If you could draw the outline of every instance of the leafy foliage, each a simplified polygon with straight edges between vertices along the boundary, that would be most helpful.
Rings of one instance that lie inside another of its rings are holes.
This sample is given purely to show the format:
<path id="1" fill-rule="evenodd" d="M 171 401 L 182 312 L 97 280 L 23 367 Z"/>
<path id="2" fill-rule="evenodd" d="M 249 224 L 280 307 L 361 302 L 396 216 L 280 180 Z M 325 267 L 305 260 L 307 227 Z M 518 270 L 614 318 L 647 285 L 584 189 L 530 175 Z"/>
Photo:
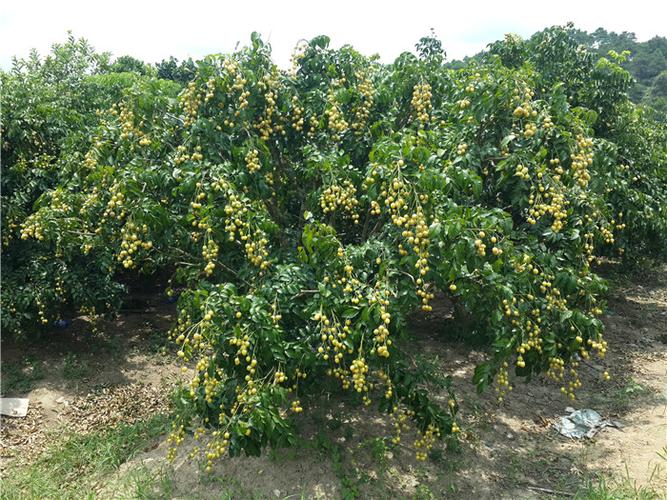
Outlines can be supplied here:
<path id="1" fill-rule="evenodd" d="M 633 78 L 629 90 L 629 95 L 633 102 L 646 106 L 653 119 L 664 122 L 667 118 L 667 98 L 664 91 L 664 73 L 667 69 L 667 38 L 658 36 L 644 42 L 638 42 L 634 33 L 628 32 L 616 33 L 600 28 L 591 33 L 577 29 L 569 23 L 566 34 L 561 28 L 549 28 L 537 33 L 526 41 L 515 35 L 507 35 L 504 40 L 489 44 L 487 52 L 482 52 L 471 57 L 467 57 L 462 61 L 449 62 L 450 67 L 458 69 L 474 61 L 483 60 L 489 53 L 499 55 L 507 67 L 519 67 L 531 54 L 535 44 L 551 36 L 557 31 L 567 35 L 567 41 L 573 49 L 581 47 L 580 55 L 588 57 L 588 64 L 598 58 L 611 58 Z M 564 61 L 560 53 L 555 50 L 552 54 L 555 60 Z M 627 73 L 617 73 L 619 78 L 628 79 Z M 569 63 L 575 63 L 576 59 L 568 57 Z M 572 67 L 566 71 L 572 73 Z M 539 51 L 543 56 L 545 51 Z"/>
<path id="2" fill-rule="evenodd" d="M 186 431 L 213 437 L 203 452 L 209 463 L 226 453 L 260 454 L 261 448 L 292 443 L 294 418 L 314 396 L 337 387 L 393 416 L 398 432 L 412 419 L 422 435 L 415 444 L 418 458 L 425 459 L 436 437 L 459 432 L 454 393 L 443 409 L 428 398 L 430 378 L 404 361 L 407 317 L 418 309 L 428 312 L 436 292 L 447 294 L 468 319 L 461 327 L 487 347 L 488 359 L 477 367 L 474 378 L 480 390 L 493 383 L 501 401 L 511 389 L 511 379 L 544 372 L 562 383 L 562 392 L 575 398 L 578 361 L 606 351 L 600 319 L 605 283 L 590 269 L 597 253 L 631 255 L 664 252 L 667 215 L 665 130 L 627 100 L 630 77 L 614 60 L 598 60 L 575 43 L 568 28 L 551 28 L 527 43 L 513 38 L 494 45 L 488 58 L 455 71 L 443 65 L 444 51 L 434 36 L 421 39 L 417 56 L 405 52 L 390 66 L 365 57 L 348 46 L 333 51 L 323 35 L 298 48 L 291 71 L 280 71 L 271 61 L 270 48 L 254 33 L 250 46 L 232 54 L 206 57 L 181 92 L 173 81 L 127 73 L 87 76 L 90 67 L 81 64 L 75 85 L 60 92 L 64 100 L 91 90 L 91 98 L 76 100 L 84 118 L 54 117 L 21 94 L 23 81 L 32 80 L 40 94 L 56 91 L 40 66 L 6 75 L 3 105 L 11 119 L 4 131 L 11 149 L 3 173 L 3 217 L 7 217 L 3 259 L 31 273 L 4 273 L 3 326 L 16 330 L 55 320 L 69 308 L 112 310 L 126 277 L 171 272 L 169 293 L 178 297 L 178 321 L 170 335 L 179 347 L 178 356 L 195 364 L 194 376 L 181 394 L 179 417 L 169 441 L 178 445 Z M 32 127 L 50 134 L 47 144 L 15 141 Z M 16 114 L 28 112 L 41 117 L 28 127 L 15 126 Z"/>

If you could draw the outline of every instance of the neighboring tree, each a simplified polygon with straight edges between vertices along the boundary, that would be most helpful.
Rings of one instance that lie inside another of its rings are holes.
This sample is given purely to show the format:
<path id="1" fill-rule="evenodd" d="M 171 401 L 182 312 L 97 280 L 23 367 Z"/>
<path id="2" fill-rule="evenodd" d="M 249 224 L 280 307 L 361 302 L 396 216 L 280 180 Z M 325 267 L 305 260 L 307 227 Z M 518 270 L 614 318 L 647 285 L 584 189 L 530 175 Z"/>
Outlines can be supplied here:
<path id="1" fill-rule="evenodd" d="M 158 78 L 170 80 L 183 84 L 185 84 L 193 79 L 196 73 L 197 66 L 193 60 L 189 58 L 180 62 L 172 56 L 168 59 L 163 60 L 159 63 L 156 64 L 157 74 Z"/>
<path id="2" fill-rule="evenodd" d="M 114 305 L 123 287 L 104 271 L 109 264 L 91 255 L 62 251 L 62 239 L 68 237 L 65 225 L 52 243 L 61 250 L 53 251 L 40 243 L 42 231 L 39 224 L 35 225 L 37 240 L 22 239 L 22 225 L 35 208 L 54 192 L 58 193 L 67 182 L 80 183 L 81 173 L 91 166 L 88 152 L 102 145 L 103 138 L 94 136 L 103 115 L 130 90 L 136 86 L 147 85 L 156 81 L 133 72 L 110 73 L 109 55 L 95 52 L 85 39 L 76 39 L 70 33 L 65 43 L 52 45 L 52 52 L 42 59 L 34 50 L 27 59 L 15 59 L 9 72 L 0 72 L 2 121 L 1 135 L 2 153 L 1 171 L 2 255 L 2 290 L 12 291 L 2 295 L 2 330 L 21 334 L 29 316 L 31 326 L 47 324 L 55 319 L 45 311 L 55 307 L 62 311 L 78 309 L 103 311 Z M 152 92 L 168 89 L 174 97 L 180 87 L 172 82 L 161 82 L 163 88 L 152 88 Z"/>
<path id="3" fill-rule="evenodd" d="M 628 50 L 629 56 L 615 62 L 628 71 L 636 81 L 628 91 L 629 97 L 633 102 L 652 107 L 656 111 L 655 116 L 659 121 L 666 121 L 667 97 L 661 96 L 659 88 L 654 92 L 654 82 L 667 68 L 667 38 L 657 36 L 645 42 L 638 42 L 635 33 L 625 31 L 620 33 L 609 32 L 601 27 L 590 33 L 576 29 L 573 25 L 569 25 L 568 30 L 571 49 L 580 45 L 588 49 L 590 62 L 594 62 L 594 56 L 609 58 L 612 51 L 620 55 Z M 490 55 L 498 55 L 505 66 L 516 68 L 529 57 L 525 49 L 531 41 L 534 50 L 536 41 L 541 39 L 551 29 L 546 29 L 533 35 L 529 40 L 522 40 L 518 35 L 507 35 L 504 40 L 489 44 L 487 50 L 460 61 L 454 61 L 447 63 L 448 68 L 457 69 L 468 66 L 473 61 L 480 61 Z"/>
<path id="4" fill-rule="evenodd" d="M 150 72 L 150 67 L 143 62 L 129 55 L 125 55 L 117 58 L 109 68 L 109 72 L 113 72 L 117 73 L 128 72 L 136 73 L 144 76 Z"/>

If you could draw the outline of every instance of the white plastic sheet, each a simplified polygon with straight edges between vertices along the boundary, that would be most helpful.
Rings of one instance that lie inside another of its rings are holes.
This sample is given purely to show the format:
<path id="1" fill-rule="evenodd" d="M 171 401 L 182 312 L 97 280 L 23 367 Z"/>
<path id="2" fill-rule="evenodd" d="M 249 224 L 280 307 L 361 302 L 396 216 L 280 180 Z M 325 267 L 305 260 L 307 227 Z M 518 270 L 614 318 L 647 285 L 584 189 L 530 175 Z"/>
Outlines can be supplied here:
<path id="1" fill-rule="evenodd" d="M 25 398 L 0 398 L 0 414 L 13 417 L 24 417 L 27 415 L 29 400 Z"/>
<path id="2" fill-rule="evenodd" d="M 603 419 L 599 413 L 591 409 L 587 409 L 575 410 L 567 407 L 565 411 L 569 411 L 569 415 L 561 417 L 553 426 L 558 430 L 560 434 L 573 439 L 591 438 L 601 430 L 606 427 L 622 428 L 621 423 L 607 419 Z"/>

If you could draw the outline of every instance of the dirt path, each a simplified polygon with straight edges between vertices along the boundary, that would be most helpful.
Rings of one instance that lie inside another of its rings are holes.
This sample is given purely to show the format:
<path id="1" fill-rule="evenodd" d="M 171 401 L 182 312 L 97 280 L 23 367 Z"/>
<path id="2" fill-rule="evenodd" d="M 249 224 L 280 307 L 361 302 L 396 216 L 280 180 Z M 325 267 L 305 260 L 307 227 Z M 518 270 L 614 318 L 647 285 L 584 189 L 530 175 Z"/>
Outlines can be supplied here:
<path id="1" fill-rule="evenodd" d="M 124 464 L 97 489 L 99 497 L 131 496 L 137 476 L 158 496 L 185 498 L 207 498 L 227 495 L 233 498 L 302 496 L 306 498 L 477 498 L 540 498 L 557 493 L 567 496 L 581 490 L 585 483 L 601 475 L 613 482 L 627 477 L 639 487 L 646 485 L 656 492 L 667 492 L 667 269 L 666 265 L 630 282 L 617 281 L 604 319 L 610 348 L 604 368 L 596 360 L 580 368 L 583 387 L 573 403 L 562 398 L 556 384 L 541 378 L 526 385 L 519 382 L 509 400 L 498 405 L 491 392 L 478 396 L 470 382 L 475 363 L 484 355 L 452 339 L 452 322 L 445 304 L 414 324 L 417 360 L 439 374 L 452 376 L 461 407 L 461 422 L 465 438 L 456 448 L 436 450 L 427 462 L 417 462 L 408 448 L 414 436 L 404 435 L 405 447 L 390 447 L 383 438 L 391 434 L 390 422 L 373 411 L 330 401 L 303 417 L 304 437 L 294 449 L 270 451 L 260 458 L 240 458 L 221 461 L 211 476 L 202 473 L 198 464 L 180 458 L 172 465 L 166 464 L 164 443 Z M 178 378 L 178 368 L 159 353 L 164 346 L 161 336 L 168 326 L 171 306 L 161 305 L 142 315 L 131 314 L 103 326 L 109 333 L 98 335 L 92 344 L 83 322 L 56 342 L 46 355 L 40 344 L 24 351 L 3 348 L 3 373 L 7 365 L 44 372 L 24 394 L 34 402 L 33 426 L 3 421 L 3 461 L 43 448 L 49 430 L 64 422 L 80 422 L 82 412 L 72 412 L 70 408 L 88 408 L 91 429 L 109 422 L 91 417 L 102 387 L 106 391 L 101 408 L 115 408 L 118 422 L 137 418 L 138 406 L 127 401 L 146 401 L 156 413 L 164 408 L 157 395 Z M 551 426 L 568 406 L 593 409 L 624 424 L 623 430 L 605 429 L 592 440 L 574 441 L 560 436 Z M 75 352 L 79 363 L 88 367 L 84 376 L 67 379 L 64 374 L 78 371 L 68 352 Z M 603 383 L 601 373 L 607 367 L 613 380 Z M 29 438 L 16 438 L 20 431 Z"/>

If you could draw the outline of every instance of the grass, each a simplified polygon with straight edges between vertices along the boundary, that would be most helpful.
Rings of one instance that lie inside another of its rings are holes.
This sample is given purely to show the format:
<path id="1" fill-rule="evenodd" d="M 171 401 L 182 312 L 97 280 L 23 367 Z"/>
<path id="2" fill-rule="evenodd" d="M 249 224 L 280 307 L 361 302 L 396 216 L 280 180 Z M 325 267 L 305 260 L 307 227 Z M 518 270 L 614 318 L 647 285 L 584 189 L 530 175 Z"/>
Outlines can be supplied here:
<path id="1" fill-rule="evenodd" d="M 44 378 L 44 370 L 41 362 L 28 358 L 24 358 L 21 363 L 9 362 L 2 362 L 2 376 L 0 379 L 0 394 L 17 393 L 25 393 L 30 391 L 33 387 L 33 383 Z"/>
<path id="2" fill-rule="evenodd" d="M 90 372 L 90 367 L 88 361 L 81 359 L 74 353 L 70 353 L 65 356 L 62 369 L 63 378 L 67 380 L 79 380 L 87 376 Z"/>
<path id="3" fill-rule="evenodd" d="M 656 500 L 665 498 L 665 494 L 658 491 L 650 486 L 640 486 L 630 479 L 609 482 L 602 477 L 596 481 L 592 481 L 583 489 L 578 492 L 574 498 L 580 500 Z"/>
<path id="4" fill-rule="evenodd" d="M 172 498 L 174 495 L 175 485 L 171 474 L 167 471 L 161 468 L 154 471 L 142 466 L 129 472 L 123 479 L 122 490 L 130 492 L 132 497 L 139 500 L 161 498 Z"/>
<path id="5" fill-rule="evenodd" d="M 343 500 L 353 500 L 360 497 L 359 484 L 360 482 L 355 470 L 347 463 L 346 456 L 346 447 L 332 441 L 330 436 L 321 430 L 317 434 L 314 441 L 314 446 L 319 451 L 322 456 L 327 456 L 331 461 L 333 471 L 339 481 L 340 491 L 340 495 Z"/>
<path id="6" fill-rule="evenodd" d="M 115 428 L 83 435 L 69 435 L 57 441 L 30 465 L 19 467 L 10 467 L 4 474 L 1 499 L 46 498 L 87 498 L 92 496 L 94 487 L 108 474 L 112 472 L 168 430 L 168 416 L 158 415 L 145 421 L 130 425 L 122 425 Z"/>
<path id="7" fill-rule="evenodd" d="M 611 401 L 616 408 L 626 411 L 639 403 L 639 402 L 649 400 L 657 396 L 648 388 L 640 384 L 630 376 L 628 380 L 611 395 Z"/>

